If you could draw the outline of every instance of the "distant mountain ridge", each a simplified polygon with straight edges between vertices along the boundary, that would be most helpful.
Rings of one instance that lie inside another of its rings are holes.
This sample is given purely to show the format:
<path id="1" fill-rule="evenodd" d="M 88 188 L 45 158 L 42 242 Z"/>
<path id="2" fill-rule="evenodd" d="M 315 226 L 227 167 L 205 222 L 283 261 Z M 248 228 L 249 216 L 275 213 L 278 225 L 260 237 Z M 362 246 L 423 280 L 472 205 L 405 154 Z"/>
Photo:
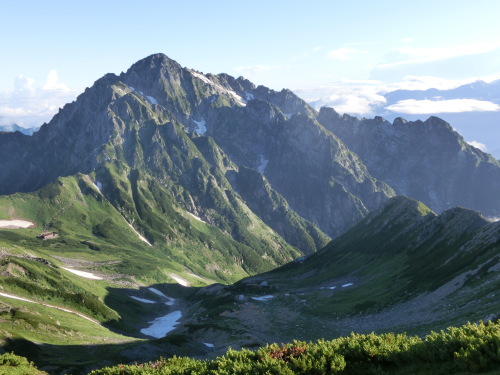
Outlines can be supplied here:
<path id="1" fill-rule="evenodd" d="M 39 129 L 39 127 L 24 128 L 16 124 L 11 124 L 9 125 L 0 125 L 0 132 L 14 132 L 18 131 L 26 135 L 31 135 Z"/>
<path id="2" fill-rule="evenodd" d="M 487 100 L 495 103 L 500 104 L 500 80 L 496 80 L 488 83 L 479 80 L 474 82 L 451 89 L 443 90 L 432 88 L 425 90 L 395 90 L 384 95 L 388 101 L 387 100 L 387 105 L 395 104 L 397 102 L 401 100 L 416 99 L 414 100 L 437 99 L 443 100 L 460 99 L 466 99 Z"/>
<path id="3" fill-rule="evenodd" d="M 444 121 L 436 117 L 431 117 L 424 122 L 420 121 L 409 122 L 401 118 L 396 118 L 392 124 L 380 117 L 372 119 L 360 119 L 347 115 L 340 116 L 333 109 L 324 107 L 320 111 L 318 119 L 323 125 L 334 133 L 352 150 L 357 153 L 367 166 L 373 176 L 388 183 L 399 194 L 409 196 L 423 202 L 437 212 L 456 206 L 469 207 L 480 211 L 489 216 L 498 216 L 500 212 L 500 162 L 491 156 L 470 145 Z"/>

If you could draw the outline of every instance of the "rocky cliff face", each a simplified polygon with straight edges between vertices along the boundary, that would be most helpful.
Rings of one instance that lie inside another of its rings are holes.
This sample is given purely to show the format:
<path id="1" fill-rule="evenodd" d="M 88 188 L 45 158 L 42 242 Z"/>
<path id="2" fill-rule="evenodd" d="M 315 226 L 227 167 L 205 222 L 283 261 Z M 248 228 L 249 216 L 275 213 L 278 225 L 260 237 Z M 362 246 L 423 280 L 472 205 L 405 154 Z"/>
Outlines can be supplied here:
<path id="1" fill-rule="evenodd" d="M 379 117 L 371 120 L 362 120 L 346 115 L 340 116 L 332 108 L 322 108 L 318 117 L 319 122 L 334 133 L 352 150 L 361 158 L 373 176 L 388 183 L 399 194 L 412 197 L 423 202 L 437 212 L 456 206 L 461 206 L 479 210 L 487 216 L 500 216 L 500 163 L 490 155 L 483 152 L 466 143 L 460 135 L 454 131 L 448 123 L 436 117 L 432 117 L 425 121 L 408 122 L 398 117 L 392 124 Z"/>
<path id="2" fill-rule="evenodd" d="M 149 176 L 170 191 L 182 206 L 234 236 L 238 231 L 228 223 L 251 206 L 267 224 L 291 240 L 291 227 L 263 208 L 260 199 L 275 196 L 282 214 L 293 212 L 304 221 L 300 223 L 302 240 L 294 239 L 308 253 L 324 242 L 310 223 L 331 237 L 336 237 L 395 194 L 405 194 L 422 200 L 438 211 L 457 204 L 483 210 L 487 214 L 498 216 L 499 208 L 487 202 L 498 201 L 499 163 L 465 144 L 460 137 L 438 119 L 408 124 L 400 120 L 391 125 L 381 119 L 359 120 L 348 116 L 340 117 L 333 110 L 323 109 L 319 114 L 289 90 L 277 92 L 225 74 L 211 75 L 184 68 L 164 55 L 156 54 L 142 60 L 120 75 L 107 74 L 79 96 L 75 102 L 68 104 L 47 124 L 31 137 L 0 133 L 2 164 L 0 168 L 0 194 L 39 189 L 58 177 L 95 171 L 103 180 L 113 164 L 131 182 L 137 176 Z M 257 187 L 264 195 L 255 194 L 245 189 L 244 184 Z M 125 199 L 114 199 L 116 205 L 124 204 Z M 244 173 L 245 168 L 256 173 Z"/>
<path id="3" fill-rule="evenodd" d="M 120 161 L 130 169 L 144 170 L 166 186 L 171 181 L 194 193 L 189 199 L 178 197 L 188 209 L 201 212 L 215 207 L 206 196 L 206 188 L 213 180 L 222 190 L 227 182 L 224 175 L 230 169 L 237 171 L 240 167 L 251 168 L 265 175 L 274 190 L 282 196 L 298 214 L 321 228 L 332 237 L 339 234 L 394 193 L 387 185 L 372 178 L 359 158 L 345 147 L 341 141 L 315 121 L 316 112 L 289 90 L 277 92 L 261 86 L 257 87 L 243 78 L 236 79 L 224 74 L 206 75 L 183 67 L 162 54 L 151 56 L 134 64 L 127 72 L 118 76 L 109 74 L 100 79 L 73 102 L 67 105 L 33 137 L 16 140 L 13 158 L 6 155 L 0 179 L 0 194 L 34 190 L 61 176 L 98 171 L 108 163 Z M 200 181 L 198 168 L 205 163 L 196 145 L 194 134 L 212 138 L 231 166 L 227 168 L 219 165 Z M 13 172 L 22 170 L 27 172 L 13 181 Z M 250 205 L 257 207 L 259 203 L 250 201 Z M 250 194 L 247 199 L 258 199 Z"/>

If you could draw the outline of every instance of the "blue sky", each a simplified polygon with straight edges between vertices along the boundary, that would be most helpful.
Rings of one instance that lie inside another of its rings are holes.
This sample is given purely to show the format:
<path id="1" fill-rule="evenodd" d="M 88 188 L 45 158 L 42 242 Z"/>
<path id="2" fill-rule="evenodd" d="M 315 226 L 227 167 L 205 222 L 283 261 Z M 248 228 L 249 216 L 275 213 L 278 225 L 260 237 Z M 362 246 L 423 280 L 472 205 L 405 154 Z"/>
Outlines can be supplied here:
<path id="1" fill-rule="evenodd" d="M 138 60 L 156 52 L 163 52 L 184 66 L 208 73 L 224 72 L 236 76 L 242 75 L 256 83 L 276 89 L 289 88 L 308 100 L 320 99 L 344 112 L 366 116 L 381 99 L 380 93 L 399 88 L 449 88 L 478 79 L 492 80 L 500 78 L 500 2 L 495 0 L 483 1 L 440 0 L 414 2 L 392 1 L 260 1 L 104 1 L 69 2 L 65 1 L 6 1 L 2 2 L 2 21 L 0 27 L 2 53 L 0 83 L 0 123 L 14 121 L 24 125 L 36 125 L 48 120 L 64 103 L 71 100 L 107 72 L 120 73 Z M 483 102 L 485 112 L 500 110 Z"/>

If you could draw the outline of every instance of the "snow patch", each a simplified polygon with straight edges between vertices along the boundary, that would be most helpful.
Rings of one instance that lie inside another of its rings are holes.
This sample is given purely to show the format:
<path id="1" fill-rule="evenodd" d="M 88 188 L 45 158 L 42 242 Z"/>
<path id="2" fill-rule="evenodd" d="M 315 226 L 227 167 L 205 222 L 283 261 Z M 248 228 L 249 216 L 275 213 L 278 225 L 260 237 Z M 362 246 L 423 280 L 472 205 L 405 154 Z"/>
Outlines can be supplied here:
<path id="1" fill-rule="evenodd" d="M 135 91 L 134 87 L 130 86 L 127 86 L 132 90 L 130 91 Z"/>
<path id="2" fill-rule="evenodd" d="M 271 299 L 275 297 L 272 295 L 264 295 L 266 296 L 255 297 L 251 297 L 251 299 L 258 301 L 266 301 Z"/>
<path id="3" fill-rule="evenodd" d="M 96 280 L 101 280 L 104 279 L 100 277 L 93 274 L 93 273 L 77 270 L 69 268 L 61 267 L 64 269 L 76 275 L 80 276 L 84 278 Z"/>
<path id="4" fill-rule="evenodd" d="M 34 302 L 28 299 L 17 296 L 12 295 L 0 292 L 0 296 L 2 296 L 8 298 L 14 299 L 27 302 Z"/>
<path id="5" fill-rule="evenodd" d="M 93 186 L 102 193 L 102 187 L 103 189 L 102 183 L 96 180 L 95 183 L 93 181 L 92 184 Z"/>
<path id="6" fill-rule="evenodd" d="M 170 274 L 169 276 L 173 278 L 176 282 L 183 286 L 188 286 L 191 284 L 186 280 L 184 279 L 179 276 L 174 274 Z"/>
<path id="7" fill-rule="evenodd" d="M 165 337 L 167 333 L 173 330 L 178 324 L 182 316 L 181 311 L 174 311 L 166 315 L 158 318 L 157 318 L 150 322 L 148 322 L 152 324 L 147 328 L 141 329 L 140 332 L 146 335 L 151 336 L 157 338 L 161 338 Z"/>
<path id="8" fill-rule="evenodd" d="M 189 215 L 195 219 L 206 224 L 207 224 L 206 222 L 199 217 L 189 212 L 188 213 Z"/>
<path id="9" fill-rule="evenodd" d="M 205 125 L 206 123 L 204 119 L 202 117 L 200 121 L 193 120 L 193 121 L 197 126 L 196 131 L 200 134 L 204 136 L 207 130 L 207 129 Z"/>
<path id="10" fill-rule="evenodd" d="M 153 304 L 157 303 L 157 302 L 150 300 L 141 298 L 134 296 L 132 296 L 130 297 L 138 301 L 149 304 Z"/>
<path id="11" fill-rule="evenodd" d="M 226 88 L 217 83 L 213 82 L 204 75 L 197 72 L 190 70 L 191 74 L 196 77 L 203 81 L 205 83 L 213 87 L 220 92 L 224 93 L 232 97 L 239 105 L 243 106 L 247 105 L 245 101 L 242 97 L 232 90 Z"/>
<path id="12" fill-rule="evenodd" d="M 18 229 L 21 228 L 26 228 L 36 225 L 33 223 L 28 221 L 20 220 L 0 220 L 0 228 Z"/>
<path id="13" fill-rule="evenodd" d="M 150 104 L 156 105 L 158 104 L 157 100 L 154 97 L 148 96 L 145 97 L 152 103 Z"/>
<path id="14" fill-rule="evenodd" d="M 493 222 L 495 222 L 500 221 L 500 217 L 486 217 L 487 220 Z"/>
<path id="15" fill-rule="evenodd" d="M 263 155 L 260 155 L 260 164 L 257 169 L 262 174 L 264 174 L 264 172 L 267 166 L 269 160 L 265 159 Z"/>
<path id="16" fill-rule="evenodd" d="M 347 283 L 342 285 L 343 288 L 348 287 L 354 285 L 353 283 Z"/>
<path id="17" fill-rule="evenodd" d="M 0 296 L 2 296 L 8 298 L 19 300 L 44 306 L 55 309 L 65 312 L 77 315 L 98 325 L 101 323 L 85 315 L 75 311 L 58 306 L 53 305 L 40 302 L 24 298 L 6 293 L 4 293 L 0 292 Z"/>
<path id="18" fill-rule="evenodd" d="M 188 273 L 189 275 L 193 277 L 197 278 L 203 281 L 205 281 L 207 280 L 202 277 L 193 273 L 189 272 Z"/>
<path id="19" fill-rule="evenodd" d="M 202 343 L 209 348 L 214 348 L 214 344 L 208 343 Z"/>
<path id="20" fill-rule="evenodd" d="M 157 289 L 151 287 L 147 289 L 154 293 L 160 296 L 166 298 L 170 298 L 168 297 L 163 293 Z"/>
<path id="21" fill-rule="evenodd" d="M 151 287 L 147 289 L 151 290 L 150 291 L 168 300 L 169 301 L 164 303 L 169 306 L 173 306 L 175 302 L 175 299 L 172 298 L 167 296 L 163 293 L 157 289 Z"/>
<path id="22" fill-rule="evenodd" d="M 249 100 L 250 100 L 254 99 L 254 95 L 248 92 L 245 92 L 247 102 Z"/>
<path id="23" fill-rule="evenodd" d="M 191 71 L 192 75 L 198 78 L 204 82 L 210 85 L 214 85 L 214 83 L 207 78 L 207 77 L 202 74 L 199 73 L 195 71 Z"/>
<path id="24" fill-rule="evenodd" d="M 292 116 L 294 114 L 290 113 L 286 113 L 284 114 L 287 119 L 289 120 Z"/>
<path id="25" fill-rule="evenodd" d="M 150 246 L 152 246 L 152 244 L 136 230 L 131 224 L 127 222 L 128 225 L 141 240 L 146 243 Z"/>

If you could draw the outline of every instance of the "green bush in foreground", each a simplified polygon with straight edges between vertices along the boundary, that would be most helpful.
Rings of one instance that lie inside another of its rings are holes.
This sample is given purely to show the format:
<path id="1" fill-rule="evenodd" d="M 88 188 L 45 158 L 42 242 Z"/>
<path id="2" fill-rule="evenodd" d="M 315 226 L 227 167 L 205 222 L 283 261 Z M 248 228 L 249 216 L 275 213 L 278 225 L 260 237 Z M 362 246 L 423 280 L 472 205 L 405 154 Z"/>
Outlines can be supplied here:
<path id="1" fill-rule="evenodd" d="M 46 373 L 37 369 L 34 365 L 25 358 L 11 353 L 5 353 L 0 356 L 0 375 L 46 375 Z"/>
<path id="2" fill-rule="evenodd" d="M 209 374 L 213 375 L 292 374 L 316 375 L 329 374 L 464 374 L 487 372 L 493 375 L 500 367 L 500 322 L 475 324 L 468 323 L 464 326 L 430 334 L 423 339 L 402 334 L 355 334 L 330 341 L 319 340 L 315 343 L 296 342 L 279 345 L 274 344 L 252 351 L 245 349 L 238 351 L 230 349 L 225 355 L 212 360 L 199 360 L 175 357 L 145 364 L 133 365 L 120 365 L 93 371 L 90 375 L 141 375 L 145 374 L 178 375 L 200 375 Z"/>

